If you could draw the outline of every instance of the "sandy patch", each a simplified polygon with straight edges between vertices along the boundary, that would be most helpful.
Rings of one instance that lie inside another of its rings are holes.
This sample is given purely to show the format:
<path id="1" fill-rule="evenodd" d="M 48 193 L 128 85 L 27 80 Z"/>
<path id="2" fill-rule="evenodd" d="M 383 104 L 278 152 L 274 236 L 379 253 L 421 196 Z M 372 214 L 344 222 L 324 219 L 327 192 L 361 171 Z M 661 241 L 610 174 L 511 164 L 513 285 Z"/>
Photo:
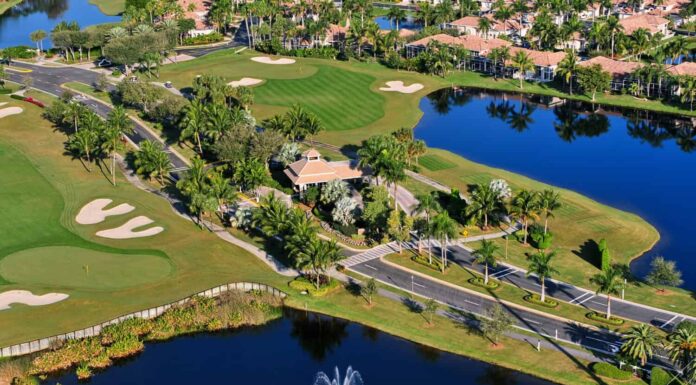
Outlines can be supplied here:
<path id="1" fill-rule="evenodd" d="M 0 108 L 1 107 L 7 104 L 9 102 L 1 102 L 0 104 Z"/>
<path id="2" fill-rule="evenodd" d="M 50 304 L 65 300 L 69 297 L 67 294 L 57 293 L 49 293 L 42 295 L 35 295 L 29 291 L 23 290 L 12 290 L 0 293 L 0 310 L 5 310 L 9 309 L 11 304 L 23 304 L 31 306 L 41 306 Z"/>
<path id="3" fill-rule="evenodd" d="M 23 109 L 19 107 L 6 107 L 8 108 L 4 108 L 0 109 L 0 119 L 9 116 L 19 114 L 23 112 Z"/>
<path id="4" fill-rule="evenodd" d="M 231 86 L 231 87 L 250 86 L 258 84 L 263 82 L 263 80 L 261 79 L 252 78 L 246 77 L 244 77 L 240 79 L 235 81 L 232 81 L 227 84 Z"/>
<path id="5" fill-rule="evenodd" d="M 424 88 L 422 84 L 418 83 L 414 83 L 408 86 L 404 85 L 403 81 L 390 81 L 386 83 L 386 87 L 380 87 L 379 90 L 387 92 L 398 92 L 408 94 L 414 93 Z"/>
<path id="6" fill-rule="evenodd" d="M 112 199 L 96 199 L 84 206 L 76 216 L 76 222 L 83 225 L 96 224 L 102 222 L 109 216 L 122 215 L 132 211 L 136 208 L 125 203 L 104 211 L 104 208 L 112 202 Z"/>
<path id="7" fill-rule="evenodd" d="M 117 239 L 127 239 L 145 237 L 153 236 L 165 230 L 159 226 L 152 227 L 139 231 L 134 231 L 134 229 L 153 223 L 153 220 L 145 216 L 139 216 L 130 220 L 124 224 L 118 227 L 97 232 L 96 235 L 104 238 Z"/>
<path id="8" fill-rule="evenodd" d="M 281 65 L 285 65 L 294 64 L 296 60 L 287 58 L 272 59 L 271 57 L 265 56 L 261 56 L 263 57 L 255 57 L 251 58 L 251 60 L 257 62 L 265 64 Z"/>

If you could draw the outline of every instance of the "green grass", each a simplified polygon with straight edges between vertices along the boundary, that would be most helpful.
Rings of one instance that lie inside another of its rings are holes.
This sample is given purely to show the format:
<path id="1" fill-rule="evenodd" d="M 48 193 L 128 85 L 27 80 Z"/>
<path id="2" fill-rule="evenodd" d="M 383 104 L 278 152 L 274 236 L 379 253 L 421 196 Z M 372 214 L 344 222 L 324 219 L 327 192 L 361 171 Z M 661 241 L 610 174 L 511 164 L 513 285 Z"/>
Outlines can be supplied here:
<path id="1" fill-rule="evenodd" d="M 101 12 L 107 15 L 118 15 L 124 12 L 125 8 L 125 0 L 89 0 L 89 3 L 97 6 Z"/>
<path id="2" fill-rule="evenodd" d="M 288 279 L 275 274 L 262 262 L 245 251 L 221 240 L 213 234 L 178 216 L 164 199 L 136 188 L 118 174 L 116 188 L 110 184 L 105 166 L 93 166 L 92 172 L 87 172 L 80 162 L 62 154 L 65 137 L 40 116 L 41 108 L 0 95 L 0 103 L 25 108 L 24 113 L 4 118 L 0 127 L 0 179 L 3 183 L 0 207 L 4 219 L 0 224 L 0 270 L 9 276 L 0 285 L 0 292 L 15 289 L 29 290 L 36 293 L 57 292 L 69 294 L 69 299 L 47 306 L 19 306 L 0 312 L 0 347 L 86 327 L 131 312 L 167 303 L 224 283 L 238 281 L 262 282 L 283 288 Z M 165 228 L 164 232 L 152 237 L 126 240 L 113 240 L 96 237 L 94 232 L 122 224 L 124 218 L 131 218 L 139 215 L 146 215 Z M 97 225 L 79 225 L 73 219 L 82 206 L 96 198 L 111 198 L 116 203 L 127 202 L 136 208 L 126 216 L 112 217 Z M 88 264 L 88 273 L 82 268 Z"/>
<path id="3" fill-rule="evenodd" d="M 456 167 L 454 163 L 448 161 L 438 156 L 433 154 L 422 156 L 419 160 L 419 165 L 431 171 L 437 171 L 444 170 Z"/>
<path id="4" fill-rule="evenodd" d="M 14 6 L 22 2 L 24 0 L 4 0 L 6 1 L 0 2 L 0 15 L 12 8 Z"/>

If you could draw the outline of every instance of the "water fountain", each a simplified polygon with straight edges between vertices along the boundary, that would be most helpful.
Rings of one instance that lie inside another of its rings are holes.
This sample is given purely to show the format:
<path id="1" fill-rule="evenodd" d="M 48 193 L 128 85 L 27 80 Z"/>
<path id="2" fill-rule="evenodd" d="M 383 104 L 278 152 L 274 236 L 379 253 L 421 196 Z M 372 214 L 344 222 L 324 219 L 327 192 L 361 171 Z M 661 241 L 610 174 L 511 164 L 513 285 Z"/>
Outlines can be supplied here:
<path id="1" fill-rule="evenodd" d="M 314 385 L 363 385 L 364 383 L 359 372 L 354 370 L 349 366 L 346 371 L 346 374 L 342 382 L 341 380 L 339 368 L 335 366 L 334 377 L 332 380 L 326 373 L 322 372 L 317 373 L 315 380 Z"/>

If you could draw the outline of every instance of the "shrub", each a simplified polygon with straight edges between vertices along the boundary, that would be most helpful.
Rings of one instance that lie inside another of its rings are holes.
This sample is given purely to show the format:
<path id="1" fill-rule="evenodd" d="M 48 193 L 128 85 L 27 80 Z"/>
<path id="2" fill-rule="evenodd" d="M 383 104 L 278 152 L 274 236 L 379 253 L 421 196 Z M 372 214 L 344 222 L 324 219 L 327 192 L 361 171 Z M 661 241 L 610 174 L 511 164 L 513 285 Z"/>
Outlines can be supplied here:
<path id="1" fill-rule="evenodd" d="M 489 278 L 488 284 L 484 283 L 484 278 L 480 277 L 475 277 L 477 278 L 471 278 L 467 281 L 472 285 L 488 289 L 497 289 L 500 285 L 501 284 L 497 281 Z"/>
<path id="2" fill-rule="evenodd" d="M 106 353 L 110 358 L 121 358 L 130 356 L 136 354 L 144 349 L 144 345 L 142 341 L 138 339 L 138 337 L 134 335 L 129 335 L 131 336 L 126 336 L 115 341 L 112 345 L 107 348 Z"/>
<path id="3" fill-rule="evenodd" d="M 123 74 L 122 73 L 119 69 L 116 69 L 112 71 L 111 76 L 114 77 L 119 77 Z"/>
<path id="4" fill-rule="evenodd" d="M 524 296 L 524 300 L 531 303 L 549 308 L 554 308 L 558 306 L 560 304 L 556 301 L 551 299 L 546 298 L 544 302 L 542 302 L 540 296 L 537 294 L 532 294 Z"/>
<path id="5" fill-rule="evenodd" d="M 629 380 L 632 376 L 631 372 L 624 371 L 613 365 L 605 362 L 596 362 L 591 364 L 591 368 L 594 373 L 601 376 L 613 379 L 622 380 Z"/>
<path id="6" fill-rule="evenodd" d="M 91 368 L 100 369 L 105 368 L 111 365 L 112 361 L 106 352 L 104 351 L 87 362 L 87 365 Z"/>
<path id="7" fill-rule="evenodd" d="M 438 271 L 442 271 L 442 261 L 434 254 L 432 258 L 432 262 L 431 264 L 427 252 L 424 254 L 418 254 L 411 257 L 411 260 L 417 263 L 426 267 L 434 269 Z M 447 265 L 446 269 L 450 267 Z"/>
<path id="8" fill-rule="evenodd" d="M 147 334 L 151 331 L 153 326 L 151 321 L 140 318 L 131 318 L 117 324 L 107 326 L 102 330 L 101 337 L 101 343 L 106 345 L 114 343 L 116 341 L 132 335 L 135 336 L 141 336 Z"/>
<path id="9" fill-rule="evenodd" d="M 183 42 L 185 45 L 198 45 L 214 43 L 219 42 L 223 40 L 223 35 L 217 32 L 213 32 L 206 35 L 202 35 L 198 36 L 185 38 Z"/>
<path id="10" fill-rule="evenodd" d="M 321 286 L 317 290 L 314 283 L 309 281 L 306 277 L 299 277 L 289 283 L 290 287 L 301 292 L 306 291 L 310 295 L 314 297 L 319 297 L 324 296 L 333 291 L 339 287 L 339 282 L 335 280 L 331 279 L 328 283 Z"/>
<path id="11" fill-rule="evenodd" d="M 667 385 L 670 383 L 672 376 L 667 372 L 663 369 L 659 367 L 652 367 L 650 374 L 650 385 Z"/>
<path id="12" fill-rule="evenodd" d="M 92 375 L 92 373 L 88 365 L 88 364 L 83 362 L 77 367 L 76 372 L 77 378 L 80 380 L 84 380 L 90 378 Z"/>
<path id="13" fill-rule="evenodd" d="M 592 320 L 600 322 L 611 325 L 618 326 L 622 325 L 625 321 L 625 320 L 619 318 L 613 317 L 607 319 L 605 314 L 600 313 L 593 311 L 586 314 L 586 317 Z"/>
<path id="14" fill-rule="evenodd" d="M 5 95 L 10 94 L 14 91 L 12 89 L 8 88 L 4 88 L 0 89 L 0 95 Z"/>
<path id="15" fill-rule="evenodd" d="M 18 100 L 24 101 L 25 97 L 21 95 L 13 94 L 9 96 L 11 97 L 10 98 Z"/>

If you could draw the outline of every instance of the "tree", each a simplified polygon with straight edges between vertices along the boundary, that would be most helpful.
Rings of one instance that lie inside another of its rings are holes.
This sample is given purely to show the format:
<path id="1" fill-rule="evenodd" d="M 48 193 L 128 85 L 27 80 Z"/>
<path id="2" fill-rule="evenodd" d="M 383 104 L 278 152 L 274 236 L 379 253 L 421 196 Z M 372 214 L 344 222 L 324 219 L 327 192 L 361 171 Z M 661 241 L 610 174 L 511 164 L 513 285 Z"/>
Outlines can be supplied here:
<path id="1" fill-rule="evenodd" d="M 696 346 L 696 327 L 679 327 L 670 333 L 667 338 L 666 349 L 669 354 L 670 360 L 674 363 L 677 368 L 681 370 L 683 379 L 692 385 L 696 380 L 696 349 L 693 348 Z"/>
<path id="2" fill-rule="evenodd" d="M 484 284 L 488 285 L 489 278 L 488 269 L 489 271 L 489 266 L 493 267 L 497 267 L 497 259 L 495 254 L 498 250 L 498 246 L 491 241 L 486 239 L 483 239 L 479 248 L 475 249 L 472 254 L 475 258 L 472 263 L 484 264 Z"/>
<path id="3" fill-rule="evenodd" d="M 285 167 L 297 160 L 297 157 L 300 153 L 297 143 L 291 142 L 289 143 L 283 143 L 276 155 L 276 159 Z"/>
<path id="4" fill-rule="evenodd" d="M 530 219 L 534 220 L 538 219 L 539 207 L 539 200 L 537 194 L 528 190 L 521 190 L 511 199 L 510 208 L 510 213 L 523 222 L 524 228 L 524 237 L 523 244 L 527 246 L 528 236 L 528 228 Z"/>
<path id="5" fill-rule="evenodd" d="M 577 71 L 577 81 L 582 90 L 586 93 L 590 93 L 592 101 L 594 102 L 596 98 L 596 94 L 599 92 L 604 92 L 610 88 L 611 84 L 611 76 L 608 72 L 604 71 L 599 64 L 596 64 L 591 66 L 582 68 Z"/>
<path id="6" fill-rule="evenodd" d="M 256 196 L 258 194 L 256 189 L 266 181 L 268 177 L 266 167 L 258 160 L 254 158 L 249 159 L 243 159 L 236 162 L 234 166 L 233 180 L 245 191 L 253 191 Z"/>
<path id="7" fill-rule="evenodd" d="M 688 76 L 682 76 L 679 80 L 680 101 L 683 103 L 689 101 L 690 111 L 693 111 L 693 103 L 696 98 L 696 77 Z"/>
<path id="8" fill-rule="evenodd" d="M 488 35 L 490 31 L 491 27 L 491 20 L 485 17 L 481 17 L 478 19 L 477 26 L 480 35 L 483 35 L 486 40 L 488 39 Z"/>
<path id="9" fill-rule="evenodd" d="M 653 327 L 646 324 L 638 324 L 640 325 L 635 325 L 626 333 L 622 336 L 623 342 L 620 351 L 635 359 L 639 359 L 641 363 L 641 366 L 645 366 L 647 362 L 653 355 L 654 350 L 659 346 L 659 338 Z"/>
<path id="10" fill-rule="evenodd" d="M 399 23 L 404 20 L 405 20 L 406 16 L 406 12 L 402 8 L 395 6 L 393 6 L 389 8 L 389 9 L 386 16 L 390 21 L 390 23 L 394 23 L 397 31 L 399 30 Z"/>
<path id="11" fill-rule="evenodd" d="M 4 65 L 0 64 L 0 88 L 5 89 L 7 74 L 5 70 Z"/>
<path id="12" fill-rule="evenodd" d="M 622 33 L 623 27 L 620 23 L 618 17 L 612 15 L 607 18 L 604 24 L 604 28 L 605 32 L 609 34 L 611 38 L 611 57 L 613 60 L 615 49 L 615 42 L 617 34 Z"/>
<path id="13" fill-rule="evenodd" d="M 47 35 L 46 31 L 40 29 L 30 33 L 30 38 L 36 45 L 37 51 L 39 52 L 43 51 L 43 41 L 47 36 Z"/>
<path id="14" fill-rule="evenodd" d="M 611 268 L 611 254 L 608 247 L 606 239 L 602 238 L 599 243 L 598 247 L 600 254 L 600 268 L 604 271 Z"/>
<path id="15" fill-rule="evenodd" d="M 269 130 L 265 130 L 258 132 L 252 137 L 251 142 L 250 155 L 260 160 L 268 170 L 270 160 L 273 154 L 279 150 L 285 141 L 281 133 Z"/>
<path id="16" fill-rule="evenodd" d="M 295 258 L 297 268 L 304 271 L 310 270 L 313 271 L 316 289 L 320 289 L 321 277 L 327 270 L 335 265 L 339 261 L 345 258 L 340 247 L 335 241 L 327 241 L 314 238 L 307 243 L 304 247 L 291 253 L 291 256 Z"/>
<path id="17" fill-rule="evenodd" d="M 423 214 L 425 217 L 426 225 L 426 229 L 429 229 L 431 225 L 431 221 L 434 215 L 442 209 L 437 199 L 433 193 L 428 194 L 417 195 L 416 199 L 418 200 L 418 204 L 415 208 L 413 213 L 417 215 Z M 427 230 L 428 236 L 428 245 L 429 263 L 432 264 L 432 251 L 431 232 Z"/>
<path id="18" fill-rule="evenodd" d="M 378 290 L 376 281 L 374 278 L 370 278 L 362 287 L 361 285 L 361 293 L 365 298 L 370 306 L 372 305 L 373 301 L 373 295 L 377 293 Z"/>
<path id="19" fill-rule="evenodd" d="M 422 311 L 422 312 L 426 317 L 429 325 L 433 325 L 433 317 L 437 310 L 438 306 L 437 302 L 434 299 L 430 298 L 429 299 L 425 301 Z"/>
<path id="20" fill-rule="evenodd" d="M 206 116 L 207 110 L 205 105 L 199 100 L 194 100 L 187 108 L 181 123 L 181 127 L 180 140 L 193 139 L 197 147 L 198 152 L 201 156 L 203 154 L 203 150 L 201 142 L 201 135 L 206 131 L 207 120 Z"/>
<path id="21" fill-rule="evenodd" d="M 590 278 L 590 282 L 597 286 L 597 294 L 604 293 L 607 297 L 607 307 L 606 318 L 611 319 L 611 295 L 618 295 L 623 285 L 622 278 L 623 274 L 620 270 L 610 266 L 610 268 L 599 273 Z"/>
<path id="22" fill-rule="evenodd" d="M 258 209 L 253 212 L 253 222 L 255 226 L 259 227 L 264 234 L 269 237 L 279 236 L 284 234 L 288 223 L 289 213 L 288 207 L 272 192 L 261 199 L 260 205 Z"/>
<path id="23" fill-rule="evenodd" d="M 500 336 L 502 335 L 512 327 L 513 323 L 512 317 L 498 304 L 495 304 L 486 311 L 486 317 L 480 320 L 480 327 L 483 334 L 486 338 L 490 339 L 495 346 L 498 345 Z"/>
<path id="24" fill-rule="evenodd" d="M 349 195 L 349 189 L 348 184 L 344 181 L 340 179 L 335 179 L 328 182 L 322 187 L 320 196 L 320 200 L 322 204 L 328 205 L 338 201 L 340 199 Z"/>
<path id="25" fill-rule="evenodd" d="M 554 216 L 553 211 L 559 209 L 561 206 L 560 197 L 559 193 L 551 189 L 544 189 L 539 195 L 539 208 L 544 216 L 544 234 L 546 234 L 548 230 L 548 220 Z"/>
<path id="26" fill-rule="evenodd" d="M 447 255 L 449 239 L 455 237 L 457 232 L 457 226 L 455 221 L 451 219 L 445 210 L 434 217 L 431 227 L 431 231 L 434 236 L 440 240 L 441 258 L 442 263 L 441 270 L 444 273 L 447 263 Z"/>
<path id="27" fill-rule="evenodd" d="M 387 221 L 388 233 L 397 243 L 399 250 L 399 254 L 402 254 L 402 244 L 410 239 L 410 232 L 413 227 L 413 218 L 409 216 L 404 212 L 397 210 L 392 210 Z"/>
<path id="28" fill-rule="evenodd" d="M 512 63 L 514 68 L 517 68 L 518 72 L 518 76 L 520 80 L 520 88 L 523 89 L 523 83 L 525 78 L 528 71 L 534 70 L 535 66 L 534 63 L 527 53 L 523 51 L 518 51 L 512 58 Z"/>
<path id="29" fill-rule="evenodd" d="M 156 141 L 145 140 L 140 143 L 140 147 L 135 154 L 134 165 L 136 169 L 136 173 L 151 178 L 155 177 L 159 180 L 160 184 L 164 185 L 164 179 L 173 168 L 167 153 L 165 152 L 161 143 Z"/>
<path id="30" fill-rule="evenodd" d="M 540 251 L 531 255 L 527 273 L 527 277 L 533 274 L 537 276 L 541 286 L 541 294 L 540 298 L 542 302 L 545 302 L 545 280 L 554 274 L 558 274 L 557 270 L 551 266 L 551 261 L 556 255 L 555 251 L 548 253 Z"/>
<path id="31" fill-rule="evenodd" d="M 116 186 L 115 172 L 116 164 L 116 152 L 124 146 L 122 141 L 124 136 L 133 132 L 133 125 L 122 106 L 115 106 L 109 113 L 106 120 L 105 128 L 102 133 L 102 142 L 101 146 L 102 150 L 110 154 L 112 159 L 111 168 L 112 184 Z"/>
<path id="32" fill-rule="evenodd" d="M 487 231 L 489 224 L 489 218 L 494 215 L 504 213 L 505 209 L 504 204 L 498 191 L 494 190 L 490 185 L 482 184 L 475 185 L 475 187 L 470 197 L 469 202 L 465 210 L 465 215 L 475 219 L 480 223 L 482 222 L 482 228 Z"/>
<path id="33" fill-rule="evenodd" d="M 354 199 L 347 196 L 343 196 L 336 201 L 333 209 L 331 213 L 332 214 L 332 218 L 335 222 L 345 226 L 355 223 L 355 213 L 357 208 L 357 204 Z"/>
<path id="34" fill-rule="evenodd" d="M 667 261 L 661 256 L 656 256 L 651 262 L 651 270 L 646 279 L 649 284 L 657 286 L 668 286 L 675 287 L 680 285 L 684 282 L 681 278 L 681 272 L 676 267 L 676 263 L 673 261 Z M 664 288 L 659 290 L 664 291 Z"/>
<path id="35" fill-rule="evenodd" d="M 216 198 L 218 208 L 226 207 L 228 203 L 235 200 L 237 196 L 236 191 L 232 187 L 230 179 L 224 176 L 221 168 L 211 170 L 208 174 L 208 182 L 210 194 Z"/>
<path id="36" fill-rule="evenodd" d="M 96 132 L 92 130 L 82 130 L 75 133 L 68 139 L 68 149 L 76 155 L 80 160 L 85 159 L 86 163 L 82 162 L 90 173 L 91 169 L 89 165 L 98 145 L 98 136 Z"/>
<path id="37" fill-rule="evenodd" d="M 572 86 L 573 78 L 578 68 L 578 58 L 575 52 L 576 51 L 568 50 L 566 52 L 566 56 L 559 62 L 557 70 L 557 74 L 563 78 L 565 82 L 569 87 L 569 92 L 572 96 L 573 92 L 573 88 Z"/>

